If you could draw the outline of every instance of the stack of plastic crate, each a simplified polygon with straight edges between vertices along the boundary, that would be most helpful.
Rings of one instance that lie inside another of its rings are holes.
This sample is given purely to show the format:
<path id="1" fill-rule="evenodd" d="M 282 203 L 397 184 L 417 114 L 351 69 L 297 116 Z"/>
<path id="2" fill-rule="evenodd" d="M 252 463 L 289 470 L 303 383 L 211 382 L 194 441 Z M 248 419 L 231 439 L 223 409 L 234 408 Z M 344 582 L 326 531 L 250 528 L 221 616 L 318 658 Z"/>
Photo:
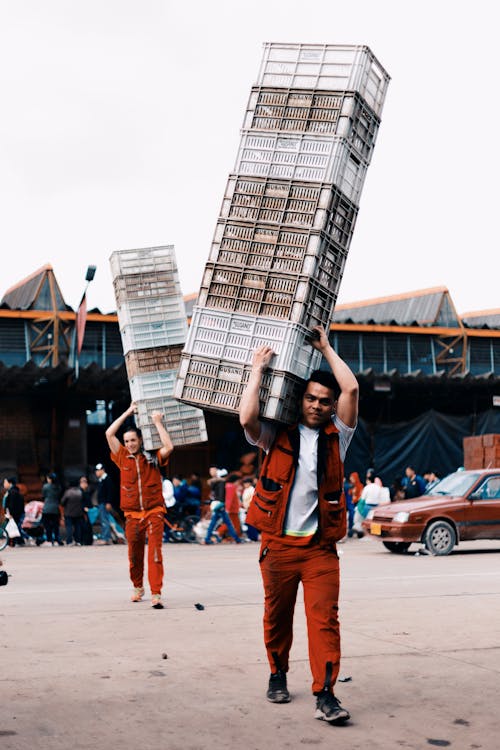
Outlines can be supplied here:
<path id="1" fill-rule="evenodd" d="M 321 356 L 310 344 L 310 329 L 317 324 L 329 328 L 356 220 L 362 190 L 375 143 L 389 76 L 366 46 L 317 45 L 266 43 L 257 82 L 251 90 L 234 171 L 229 177 L 182 360 L 174 395 L 183 401 L 217 411 L 236 412 L 241 394 L 249 375 L 252 350 L 265 343 L 276 351 L 261 391 L 261 416 L 289 423 L 295 418 L 297 395 L 303 380 L 319 365 Z"/>
<path id="2" fill-rule="evenodd" d="M 178 276 L 174 246 L 163 246 L 151 248 L 117 251 L 111 254 L 110 261 L 119 323 L 131 396 L 138 406 L 137 421 L 142 431 L 145 448 L 151 450 L 160 447 L 158 435 L 151 419 L 152 412 L 159 409 L 165 416 L 165 424 L 175 446 L 206 441 L 207 436 L 203 412 L 192 406 L 180 403 L 173 397 L 174 386 L 188 329 L 185 307 Z"/>

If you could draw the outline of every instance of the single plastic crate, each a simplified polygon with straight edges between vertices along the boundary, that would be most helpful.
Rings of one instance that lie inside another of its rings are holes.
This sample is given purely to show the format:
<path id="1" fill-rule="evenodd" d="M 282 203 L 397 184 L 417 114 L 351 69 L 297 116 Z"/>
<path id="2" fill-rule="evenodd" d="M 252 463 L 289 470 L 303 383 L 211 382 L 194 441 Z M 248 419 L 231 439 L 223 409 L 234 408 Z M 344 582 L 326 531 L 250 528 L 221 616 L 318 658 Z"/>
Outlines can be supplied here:
<path id="1" fill-rule="evenodd" d="M 137 409 L 137 418 L 141 426 L 149 424 L 155 429 L 152 420 L 152 415 L 155 411 L 163 414 L 165 421 L 173 422 L 172 421 L 190 418 L 198 418 L 204 416 L 199 409 L 189 405 L 181 403 L 173 396 L 173 386 L 168 395 L 164 394 L 151 398 L 144 399 L 136 401 Z M 177 377 L 177 371 L 172 371 L 174 387 Z"/>
<path id="2" fill-rule="evenodd" d="M 116 309 L 120 327 L 123 328 L 127 326 L 138 324 L 152 324 L 164 321 L 186 317 L 185 304 L 181 295 L 174 296 L 154 297 L 147 299 L 132 299 L 124 302 Z"/>
<path id="3" fill-rule="evenodd" d="M 379 126 L 380 120 L 357 93 L 349 92 L 327 92 L 310 90 L 256 87 L 251 91 L 243 128 L 252 130 L 311 133 L 322 135 L 335 135 L 345 138 L 363 160 L 369 163 L 371 158 Z"/>
<path id="4" fill-rule="evenodd" d="M 146 305 L 150 299 L 154 299 L 160 297 L 173 297 L 182 296 L 181 288 L 177 272 L 170 274 L 163 272 L 156 275 L 149 273 L 143 273 L 132 274 L 128 276 L 121 276 L 114 279 L 113 284 L 116 302 L 118 308 L 135 300 L 140 301 L 142 300 Z"/>
<path id="5" fill-rule="evenodd" d="M 251 365 L 254 350 L 264 345 L 271 346 L 275 353 L 270 365 L 273 369 L 293 374 L 300 378 L 307 377 L 310 371 L 319 367 L 322 355 L 311 346 L 311 332 L 304 327 L 293 323 L 232 312 L 228 313 L 217 310 L 195 307 L 184 352 L 191 355 Z"/>
<path id="6" fill-rule="evenodd" d="M 138 375 L 165 370 L 178 370 L 180 362 L 183 344 L 173 346 L 154 347 L 150 349 L 134 350 L 129 351 L 125 356 L 125 362 L 128 378 L 130 379 Z"/>
<path id="7" fill-rule="evenodd" d="M 271 133 L 265 134 L 250 130 L 243 131 L 234 171 L 241 176 L 248 175 L 324 183 L 333 183 L 348 199 L 358 206 L 360 200 L 368 165 L 356 153 L 345 138 L 304 135 L 290 136 Z"/>
<path id="8" fill-rule="evenodd" d="M 140 273 L 144 274 L 147 273 L 154 274 L 165 273 L 171 275 L 177 272 L 177 264 L 175 254 L 175 250 L 173 245 L 116 251 L 111 254 L 110 259 L 111 272 L 113 278 L 120 276 Z"/>
<path id="9" fill-rule="evenodd" d="M 183 354 L 178 378 L 175 387 L 174 396 L 185 403 L 191 404 L 208 411 L 233 414 L 238 414 L 241 396 L 250 376 L 251 366 L 230 363 L 223 360 L 209 359 Z M 291 374 L 269 370 L 263 374 L 259 395 L 261 417 L 267 419 L 289 424 L 297 422 L 304 381 Z"/>
<path id="10" fill-rule="evenodd" d="M 152 399 L 137 403 L 137 422 L 142 432 L 143 441 L 146 450 L 155 450 L 161 447 L 161 442 L 156 428 L 152 421 L 151 416 L 154 411 L 160 411 L 164 416 L 163 423 L 175 447 L 193 443 L 205 442 L 208 438 L 204 416 L 201 410 L 190 405 L 184 404 L 171 397 L 159 399 Z"/>
<path id="11" fill-rule="evenodd" d="M 277 224 L 283 227 L 291 227 L 319 231 L 323 231 L 342 247 L 348 250 L 353 231 L 358 210 L 356 206 L 344 196 L 342 192 L 330 184 L 301 183 L 288 180 L 281 180 L 230 175 L 228 180 L 219 218 L 235 221 Z"/>
<path id="12" fill-rule="evenodd" d="M 123 351 L 125 355 L 132 350 L 136 350 L 166 346 L 173 346 L 184 343 L 187 337 L 188 328 L 186 316 L 176 319 L 171 319 L 167 321 L 145 324 L 135 324 L 124 327 L 120 329 Z"/>
<path id="13" fill-rule="evenodd" d="M 258 272 L 217 265 L 207 264 L 204 277 L 197 301 L 197 306 L 218 310 L 286 320 L 310 328 L 317 324 L 326 325 L 337 298 L 342 272 L 338 269 L 338 281 L 334 281 L 332 276 L 332 288 L 323 287 L 308 277 L 269 272 Z M 325 267 L 329 261 L 328 255 L 325 255 Z M 326 266 L 322 273 L 329 272 Z"/>
<path id="14" fill-rule="evenodd" d="M 146 400 L 167 398 L 172 397 L 177 371 L 173 369 L 159 371 L 137 375 L 129 379 L 129 384 L 132 401 L 139 402 Z"/>
<path id="15" fill-rule="evenodd" d="M 186 445 L 196 444 L 206 442 L 208 438 L 204 416 L 191 418 L 184 418 L 178 421 L 166 422 L 165 425 L 174 446 L 174 448 Z M 146 450 L 151 451 L 157 451 L 161 446 L 161 442 L 155 427 L 147 425 L 141 428 L 143 439 L 143 443 Z"/>
<path id="16" fill-rule="evenodd" d="M 319 89 L 329 91 L 354 91 L 359 93 L 379 118 L 381 115 L 390 77 L 367 46 L 348 45 L 266 43 L 256 83 L 260 86 L 311 89 Z"/>

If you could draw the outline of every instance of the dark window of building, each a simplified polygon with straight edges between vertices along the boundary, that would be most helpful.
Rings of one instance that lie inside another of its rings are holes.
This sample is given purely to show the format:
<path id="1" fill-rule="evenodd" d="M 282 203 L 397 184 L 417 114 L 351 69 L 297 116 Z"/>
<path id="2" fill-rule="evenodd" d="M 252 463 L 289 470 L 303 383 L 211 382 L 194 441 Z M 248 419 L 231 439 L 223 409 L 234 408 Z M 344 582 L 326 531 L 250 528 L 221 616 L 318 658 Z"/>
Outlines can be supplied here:
<path id="1" fill-rule="evenodd" d="M 120 332 L 117 324 L 107 324 L 105 329 L 106 341 L 106 360 L 105 367 L 114 367 L 122 364 L 124 359 L 122 343 Z"/>
<path id="2" fill-rule="evenodd" d="M 25 322 L 21 319 L 2 319 L 0 326 L 0 361 L 9 366 L 16 365 L 24 365 L 26 362 Z"/>
<path id="3" fill-rule="evenodd" d="M 487 338 L 468 338 L 469 354 L 469 369 L 472 374 L 480 374 L 487 373 L 492 371 L 492 340 Z M 497 347 L 496 358 L 496 367 L 498 367 L 500 358 L 500 349 Z"/>
<path id="4" fill-rule="evenodd" d="M 395 369 L 400 373 L 408 373 L 408 338 L 406 335 L 396 334 L 388 334 L 386 337 L 386 358 L 387 372 Z"/>
<path id="5" fill-rule="evenodd" d="M 79 358 L 80 367 L 84 367 L 92 363 L 95 363 L 102 367 L 102 323 L 87 322 L 85 329 L 85 332 L 82 349 Z"/>
<path id="6" fill-rule="evenodd" d="M 430 374 L 434 373 L 434 366 L 433 353 L 431 344 L 431 340 L 429 336 L 415 335 L 410 336 L 410 355 L 411 359 L 410 366 L 411 371 L 421 370 L 423 373 Z"/>
<path id="7" fill-rule="evenodd" d="M 337 333 L 337 352 L 339 355 L 348 365 L 354 372 L 359 372 L 360 368 L 359 353 L 359 334 L 343 333 Z"/>
<path id="8" fill-rule="evenodd" d="M 491 344 L 493 352 L 493 368 L 495 373 L 500 372 L 500 339 L 492 339 Z"/>
<path id="9" fill-rule="evenodd" d="M 384 372 L 385 368 L 384 345 L 384 336 L 381 334 L 372 333 L 363 335 L 363 369 L 372 369 L 376 372 Z"/>

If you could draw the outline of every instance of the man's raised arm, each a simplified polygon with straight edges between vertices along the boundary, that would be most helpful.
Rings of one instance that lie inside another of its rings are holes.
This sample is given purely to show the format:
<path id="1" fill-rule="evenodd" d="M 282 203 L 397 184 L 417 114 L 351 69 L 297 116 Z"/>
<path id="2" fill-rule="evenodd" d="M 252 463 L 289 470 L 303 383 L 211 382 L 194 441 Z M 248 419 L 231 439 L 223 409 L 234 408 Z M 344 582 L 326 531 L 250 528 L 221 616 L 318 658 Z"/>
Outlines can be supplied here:
<path id="1" fill-rule="evenodd" d="M 259 418 L 259 391 L 263 373 L 267 368 L 274 353 L 271 347 L 267 346 L 262 346 L 253 352 L 252 363 L 252 367 L 248 383 L 241 397 L 239 409 L 239 418 L 242 426 L 252 440 L 257 441 L 260 435 L 261 425 Z"/>

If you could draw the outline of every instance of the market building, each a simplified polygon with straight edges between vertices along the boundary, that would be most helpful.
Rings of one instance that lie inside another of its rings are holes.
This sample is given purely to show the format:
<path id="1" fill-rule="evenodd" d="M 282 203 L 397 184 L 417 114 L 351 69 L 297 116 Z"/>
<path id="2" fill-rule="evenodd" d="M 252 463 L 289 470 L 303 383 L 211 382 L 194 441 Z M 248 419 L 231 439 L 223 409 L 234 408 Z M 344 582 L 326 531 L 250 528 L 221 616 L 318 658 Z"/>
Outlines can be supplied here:
<path id="1" fill-rule="evenodd" d="M 346 461 L 346 470 L 363 472 L 373 465 L 387 484 L 411 462 L 421 471 L 433 467 L 442 475 L 462 464 L 462 437 L 472 434 L 500 433 L 500 310 L 458 314 L 447 289 L 440 287 L 337 307 L 330 333 L 332 344 L 355 372 L 360 384 L 360 423 Z M 106 426 L 130 401 L 117 315 L 91 310 L 87 313 L 82 349 L 77 354 L 76 312 L 66 304 L 51 265 L 46 265 L 5 292 L 0 304 L 0 475 L 16 475 L 32 495 L 39 491 L 41 474 L 54 469 L 66 478 L 89 471 L 94 464 L 107 459 L 108 451 L 104 435 Z M 206 412 L 209 442 L 175 450 L 170 471 L 187 475 L 196 470 L 205 475 L 211 462 L 237 469 L 240 455 L 249 450 L 236 418 Z M 185 297 L 188 320 L 197 295 Z"/>

